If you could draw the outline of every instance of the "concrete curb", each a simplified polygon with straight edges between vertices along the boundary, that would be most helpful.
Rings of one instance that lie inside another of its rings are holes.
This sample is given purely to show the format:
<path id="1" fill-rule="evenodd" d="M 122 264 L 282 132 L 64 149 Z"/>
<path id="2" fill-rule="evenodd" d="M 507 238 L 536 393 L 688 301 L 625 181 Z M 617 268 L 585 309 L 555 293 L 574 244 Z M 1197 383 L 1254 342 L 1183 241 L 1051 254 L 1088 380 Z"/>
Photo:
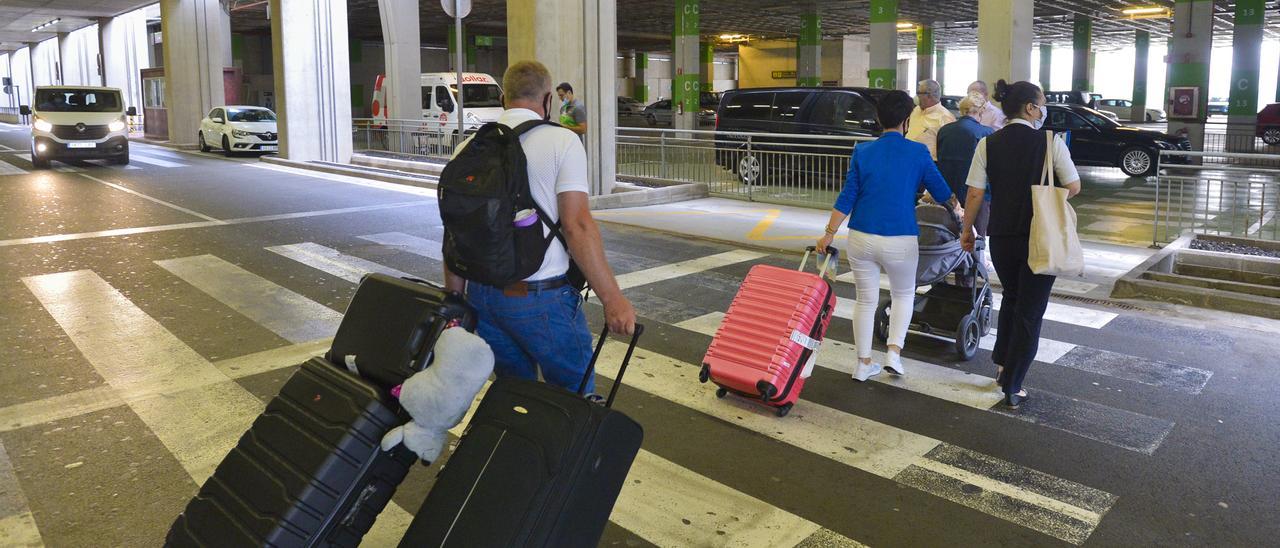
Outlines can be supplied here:
<path id="1" fill-rule="evenodd" d="M 354 154 L 350 164 L 361 166 L 401 171 L 438 177 L 442 173 L 444 165 L 431 162 L 406 160 L 359 154 Z"/>
<path id="2" fill-rule="evenodd" d="M 1170 281 L 1150 279 L 1144 276 L 1148 272 L 1174 275 L 1175 266 L 1185 262 L 1179 259 L 1190 259 L 1187 263 L 1233 271 L 1253 273 L 1269 277 L 1280 271 L 1280 259 L 1248 256 L 1192 249 L 1190 243 L 1201 235 L 1185 234 L 1116 281 L 1111 297 L 1117 299 L 1141 299 L 1280 320 L 1280 299 L 1249 293 L 1239 293 L 1193 283 L 1174 283 Z"/>
<path id="3" fill-rule="evenodd" d="M 707 185 L 699 183 L 677 185 L 660 188 L 644 188 L 619 182 L 613 194 L 600 196 L 595 196 L 590 199 L 592 210 L 604 210 L 665 204 L 708 197 L 708 190 Z"/>
<path id="4" fill-rule="evenodd" d="M 341 164 L 314 162 L 306 162 L 284 159 L 277 156 L 262 156 L 259 161 L 271 164 L 338 175 L 342 175 L 396 184 L 433 189 L 437 188 L 436 179 L 424 176 L 420 176 L 409 173 L 369 167 L 351 167 Z"/>

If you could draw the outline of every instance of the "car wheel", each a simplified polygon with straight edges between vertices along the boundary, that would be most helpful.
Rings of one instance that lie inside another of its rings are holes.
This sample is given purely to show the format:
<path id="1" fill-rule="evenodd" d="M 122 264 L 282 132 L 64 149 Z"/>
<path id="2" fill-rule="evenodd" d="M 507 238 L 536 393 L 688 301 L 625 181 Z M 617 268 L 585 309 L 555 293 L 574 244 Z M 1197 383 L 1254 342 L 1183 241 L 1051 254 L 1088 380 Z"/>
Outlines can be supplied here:
<path id="1" fill-rule="evenodd" d="M 50 160 L 46 158 L 41 158 L 37 156 L 34 150 L 32 150 L 31 157 L 31 162 L 34 168 L 41 169 L 45 169 L 50 167 Z"/>
<path id="2" fill-rule="evenodd" d="M 204 135 L 203 137 L 203 132 L 198 132 L 198 138 L 199 150 L 202 152 L 209 152 L 211 149 L 205 140 Z"/>
<path id="3" fill-rule="evenodd" d="M 657 121 L 656 116 L 652 115 L 646 115 L 646 122 L 649 127 L 657 127 Z"/>
<path id="4" fill-rule="evenodd" d="M 128 165 L 130 161 L 128 153 L 113 157 L 110 159 L 110 163 L 117 165 Z"/>
<path id="5" fill-rule="evenodd" d="M 1150 113 L 1146 113 L 1145 118 L 1146 122 L 1153 122 L 1155 121 L 1153 117 Z"/>
<path id="6" fill-rule="evenodd" d="M 1264 142 L 1269 145 L 1275 145 L 1280 144 L 1280 127 L 1270 127 L 1264 130 L 1262 138 Z"/>
<path id="7" fill-rule="evenodd" d="M 737 172 L 739 180 L 745 185 L 760 184 L 763 173 L 763 165 L 760 159 L 757 155 L 747 152 L 738 160 Z"/>
<path id="8" fill-rule="evenodd" d="M 233 151 L 230 144 L 229 139 L 224 135 L 222 138 L 222 147 L 225 156 L 229 157 L 233 155 Z"/>
<path id="9" fill-rule="evenodd" d="M 1132 147 L 1122 152 L 1120 159 L 1120 167 L 1125 174 L 1131 177 L 1147 176 L 1154 173 L 1156 169 L 1155 159 L 1153 153 L 1148 149 L 1137 147 Z"/>

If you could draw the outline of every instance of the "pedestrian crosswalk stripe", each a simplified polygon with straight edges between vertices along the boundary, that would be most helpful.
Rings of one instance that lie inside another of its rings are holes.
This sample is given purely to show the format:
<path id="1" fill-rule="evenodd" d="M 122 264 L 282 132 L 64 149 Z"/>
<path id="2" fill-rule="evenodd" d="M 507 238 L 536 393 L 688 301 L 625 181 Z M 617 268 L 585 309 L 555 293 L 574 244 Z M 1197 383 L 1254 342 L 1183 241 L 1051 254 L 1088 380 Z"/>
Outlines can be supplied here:
<path id="1" fill-rule="evenodd" d="M 1038 344 L 1038 351 L 1034 360 L 1046 363 L 1055 364 L 1065 355 L 1078 347 L 1075 344 L 1041 337 Z M 993 350 L 997 334 L 997 330 L 993 327 L 988 335 L 987 335 L 980 340 L 980 348 L 987 350 Z"/>
<path id="2" fill-rule="evenodd" d="M 142 163 L 165 168 L 188 167 L 188 164 L 170 161 L 135 153 L 130 153 L 130 160 Z"/>
<path id="3" fill-rule="evenodd" d="M 2 442 L 0 442 L 0 543 L 6 546 L 29 547 L 38 547 L 43 546 L 40 534 L 8 455 Z"/>
<path id="4" fill-rule="evenodd" d="M 22 278 L 27 286 L 107 384 L 118 391 L 124 400 L 153 432 L 197 483 L 202 483 L 261 410 L 261 401 L 223 375 L 206 360 L 131 302 L 92 271 L 82 270 Z M 164 394 L 163 386 L 201 381 L 204 387 L 150 398 L 136 396 L 143 387 Z"/>
<path id="5" fill-rule="evenodd" d="M 712 388 L 697 381 L 698 367 L 646 349 L 636 349 L 636 364 L 662 374 L 627 376 L 627 385 L 793 446 L 867 472 L 911 486 L 985 513 L 1066 541 L 1078 544 L 1088 537 L 1115 500 L 1115 496 L 1060 478 L 1050 478 L 1060 491 L 1077 494 L 1072 499 L 1107 501 L 1099 511 L 1065 507 L 1074 505 L 1026 488 L 1022 484 L 1047 482 L 1027 478 L 1044 478 L 1046 474 L 983 455 L 986 461 L 1000 463 L 1001 477 L 985 477 L 985 483 L 1000 489 L 984 488 L 979 495 L 970 495 L 937 482 L 901 481 L 915 476 L 907 470 L 913 467 L 931 466 L 928 455 L 937 448 L 951 446 L 937 440 L 808 401 L 801 401 L 787 418 L 780 419 L 762 406 L 732 397 L 717 400 Z M 598 362 L 599 374 L 613 378 L 624 350 L 607 344 Z M 1043 511 L 1012 514 L 1002 513 L 999 509 L 1017 505 L 1037 507 Z M 966 474 L 962 477 L 948 476 L 957 482 L 972 483 L 974 476 Z M 1057 500 L 1053 508 L 1043 508 L 1044 499 Z M 1001 500 L 1002 504 L 991 504 L 990 496 Z"/>
<path id="6" fill-rule="evenodd" d="M 625 289 L 706 271 L 725 266 L 760 259 L 768 256 L 767 254 L 748 250 L 735 250 L 726 252 L 628 273 L 616 276 L 620 288 Z"/>
<path id="7" fill-rule="evenodd" d="M 1119 316 L 1115 313 L 1068 305 L 1050 301 L 1048 305 L 1044 318 L 1051 321 L 1096 329 L 1101 329 Z M 999 311 L 1002 301 L 1002 293 L 993 293 L 993 308 Z"/>
<path id="8" fill-rule="evenodd" d="M 160 266 L 200 290 L 292 343 L 298 343 L 333 336 L 343 315 L 327 307 L 210 254 L 191 257 L 154 261 Z"/>
<path id="9" fill-rule="evenodd" d="M 382 245 L 400 249 L 407 252 L 439 261 L 443 261 L 440 242 L 399 232 L 388 232 L 363 236 L 359 238 Z"/>
<path id="10" fill-rule="evenodd" d="M 1049 427 L 1078 436 L 1133 451 L 1151 454 L 1156 450 L 1174 424 L 1161 419 L 1072 398 L 1052 394 L 1035 388 L 1038 407 L 1053 410 L 1048 417 L 1027 413 L 1009 414 L 1013 418 Z M 1000 411 L 996 406 L 1003 398 L 992 378 L 940 365 L 902 357 L 907 374 L 900 376 L 881 373 L 870 380 L 954 403 L 986 411 Z M 827 337 L 819 347 L 816 365 L 850 375 L 854 370 L 857 354 L 855 345 Z M 714 335 L 725 314 L 716 312 L 674 325 L 707 335 Z M 1048 344 L 1050 357 L 1061 359 L 1066 350 Z M 873 363 L 884 363 L 885 356 L 883 352 L 872 351 Z M 1087 370 L 1104 375 L 1109 374 L 1105 367 L 1097 367 Z M 1081 416 L 1099 417 L 1088 421 L 1072 420 Z"/>
<path id="11" fill-rule="evenodd" d="M 22 278 L 27 286 L 68 335 L 84 357 L 150 429 L 198 485 L 203 483 L 264 408 L 263 402 L 230 379 L 93 272 L 84 270 Z M 412 517 L 396 504 L 390 502 L 365 539 L 377 546 L 397 543 Z M 194 383 L 202 385 L 197 388 L 175 391 L 165 387 Z"/>
<path id="12" fill-rule="evenodd" d="M 0 175 L 20 175 L 29 173 L 28 171 L 10 163 L 0 158 Z"/>
<path id="13" fill-rule="evenodd" d="M 1199 394 L 1213 375 L 1212 371 L 1162 362 L 1090 347 L 1078 347 L 1054 362 L 1059 365 L 1098 374 L 1148 385 L 1172 389 L 1193 394 Z"/>
<path id="14" fill-rule="evenodd" d="M 378 272 L 398 277 L 414 277 L 407 273 L 360 258 L 342 253 L 334 249 L 310 242 L 268 247 L 267 250 L 353 283 L 358 283 L 365 274 L 372 272 Z"/>

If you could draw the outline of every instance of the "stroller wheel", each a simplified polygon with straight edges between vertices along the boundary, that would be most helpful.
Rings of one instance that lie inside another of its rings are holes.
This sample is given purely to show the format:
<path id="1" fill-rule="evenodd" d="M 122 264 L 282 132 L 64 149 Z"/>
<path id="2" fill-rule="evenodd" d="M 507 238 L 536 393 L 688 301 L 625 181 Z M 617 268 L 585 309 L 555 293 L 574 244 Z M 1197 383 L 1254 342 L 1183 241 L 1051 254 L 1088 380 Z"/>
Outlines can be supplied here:
<path id="1" fill-rule="evenodd" d="M 967 314 L 960 321 L 956 333 L 956 339 L 955 341 L 956 349 L 962 361 L 970 361 L 976 354 L 981 336 L 979 322 L 972 314 Z"/>
<path id="2" fill-rule="evenodd" d="M 875 311 L 874 320 L 874 336 L 882 343 L 886 343 L 888 335 L 889 315 L 888 309 L 891 301 L 888 299 L 883 299 Z"/>
<path id="3" fill-rule="evenodd" d="M 981 336 L 984 337 L 990 333 L 992 325 L 992 320 L 993 306 L 991 292 L 988 287 L 984 292 L 978 314 L 978 319 Z"/>

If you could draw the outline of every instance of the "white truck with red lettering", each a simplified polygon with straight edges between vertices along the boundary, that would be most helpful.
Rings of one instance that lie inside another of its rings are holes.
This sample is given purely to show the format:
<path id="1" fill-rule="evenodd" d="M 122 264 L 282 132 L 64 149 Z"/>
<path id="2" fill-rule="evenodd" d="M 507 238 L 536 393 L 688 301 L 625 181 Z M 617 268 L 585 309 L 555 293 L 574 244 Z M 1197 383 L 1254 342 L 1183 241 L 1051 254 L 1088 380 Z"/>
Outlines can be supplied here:
<path id="1" fill-rule="evenodd" d="M 422 106 L 419 112 L 427 128 L 448 132 L 457 128 L 457 101 L 458 97 L 457 74 L 449 72 L 421 73 Z M 491 75 L 480 73 L 463 73 L 461 89 L 466 130 L 473 131 L 485 123 L 496 121 L 503 111 L 501 87 Z M 382 74 L 378 76 L 375 82 L 373 101 L 373 117 L 381 123 L 388 119 L 405 119 L 404 111 L 396 105 L 387 105 L 385 91 L 389 84 Z"/>

